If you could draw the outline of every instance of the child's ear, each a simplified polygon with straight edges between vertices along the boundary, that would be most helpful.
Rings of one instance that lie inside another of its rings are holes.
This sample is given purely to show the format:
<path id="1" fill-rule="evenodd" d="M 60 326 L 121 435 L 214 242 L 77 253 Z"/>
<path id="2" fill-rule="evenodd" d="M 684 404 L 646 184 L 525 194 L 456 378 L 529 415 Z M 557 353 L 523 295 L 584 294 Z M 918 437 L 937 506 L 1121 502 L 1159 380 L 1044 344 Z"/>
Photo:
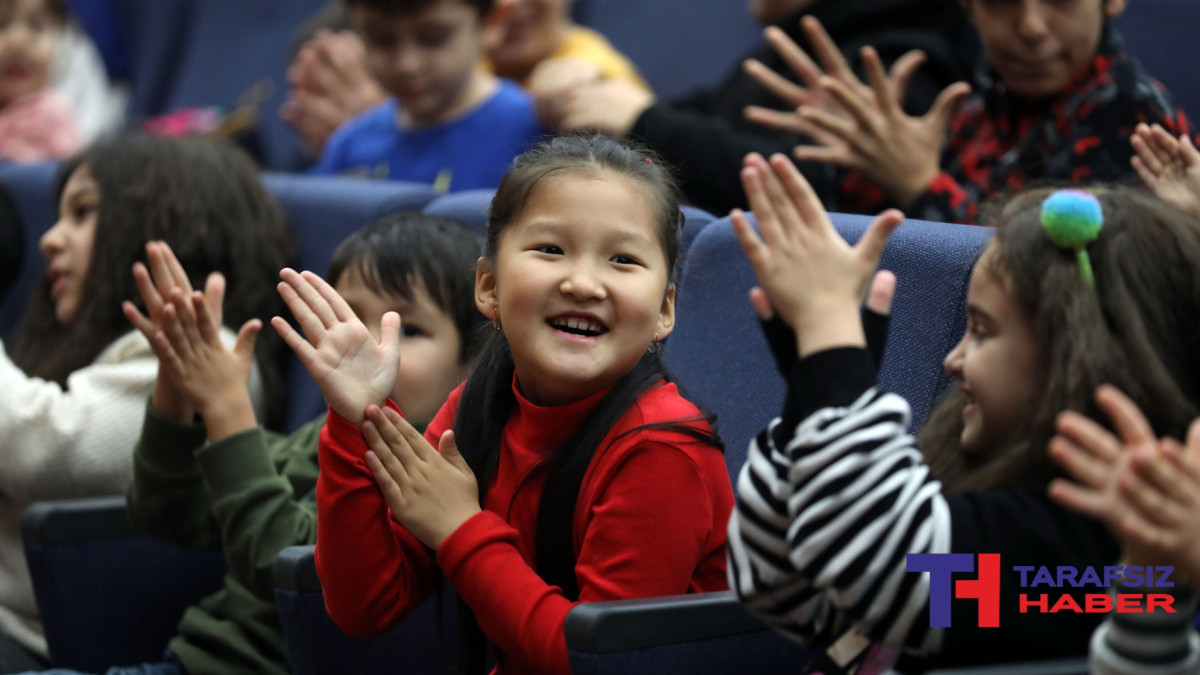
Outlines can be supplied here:
<path id="1" fill-rule="evenodd" d="M 1105 16 L 1110 19 L 1114 19 L 1120 16 L 1124 11 L 1128 4 L 1128 0 L 1105 0 L 1103 8 Z"/>
<path id="2" fill-rule="evenodd" d="M 656 328 L 658 340 L 664 340 L 673 330 L 675 323 L 675 302 L 676 288 L 674 284 L 670 284 L 668 288 L 661 307 L 659 320 Z"/>
<path id="3" fill-rule="evenodd" d="M 498 299 L 495 274 L 491 264 L 486 258 L 480 257 L 477 261 L 475 289 L 475 299 L 477 308 L 484 316 L 493 321 L 497 319 Z"/>
<path id="4" fill-rule="evenodd" d="M 485 53 L 494 49 L 502 43 L 507 29 L 508 22 L 514 7 L 516 0 L 496 0 L 493 7 L 483 19 L 483 28 L 481 40 Z"/>

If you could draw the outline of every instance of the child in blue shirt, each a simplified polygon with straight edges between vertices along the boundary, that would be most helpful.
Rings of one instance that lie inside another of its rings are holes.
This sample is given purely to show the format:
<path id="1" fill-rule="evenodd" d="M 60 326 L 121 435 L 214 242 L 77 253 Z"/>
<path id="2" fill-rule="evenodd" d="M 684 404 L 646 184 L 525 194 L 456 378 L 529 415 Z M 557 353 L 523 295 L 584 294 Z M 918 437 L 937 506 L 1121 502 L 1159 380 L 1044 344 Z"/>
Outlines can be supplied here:
<path id="1" fill-rule="evenodd" d="M 507 5 L 496 7 L 494 0 L 343 0 L 352 26 L 363 39 L 369 69 L 392 98 L 346 123 L 333 134 L 314 172 L 324 174 L 352 174 L 433 184 L 442 192 L 495 187 L 515 157 L 536 142 L 541 130 L 530 98 L 513 83 L 497 78 L 478 68 L 486 42 L 498 38 Z"/>

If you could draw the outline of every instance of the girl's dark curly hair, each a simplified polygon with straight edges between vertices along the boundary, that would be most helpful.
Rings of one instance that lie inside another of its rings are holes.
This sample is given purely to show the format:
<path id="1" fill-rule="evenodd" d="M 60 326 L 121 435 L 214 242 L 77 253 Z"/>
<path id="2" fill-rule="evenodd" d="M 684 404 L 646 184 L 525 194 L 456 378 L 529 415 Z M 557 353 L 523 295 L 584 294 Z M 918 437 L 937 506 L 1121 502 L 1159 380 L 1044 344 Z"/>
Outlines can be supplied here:
<path id="1" fill-rule="evenodd" d="M 166 242 L 178 257 L 195 288 L 202 289 L 209 272 L 220 271 L 227 279 L 223 322 L 235 330 L 252 317 L 267 322 L 285 309 L 275 289 L 280 269 L 292 263 L 295 248 L 279 207 L 266 191 L 249 156 L 232 146 L 203 140 L 132 135 L 98 142 L 67 161 L 60 168 L 55 194 L 58 201 L 72 173 L 86 166 L 99 189 L 100 199 L 93 249 L 78 313 L 67 326 L 57 322 L 49 286 L 44 280 L 35 290 L 17 330 L 12 350 L 12 360 L 28 374 L 66 385 L 68 375 L 92 362 L 107 346 L 132 329 L 121 310 L 122 301 L 129 300 L 145 311 L 130 269 L 136 261 L 146 262 L 145 243 L 156 239 Z M 273 330 L 263 330 L 256 343 L 256 360 L 264 378 L 269 426 L 281 420 L 286 401 L 282 378 L 283 342 Z"/>

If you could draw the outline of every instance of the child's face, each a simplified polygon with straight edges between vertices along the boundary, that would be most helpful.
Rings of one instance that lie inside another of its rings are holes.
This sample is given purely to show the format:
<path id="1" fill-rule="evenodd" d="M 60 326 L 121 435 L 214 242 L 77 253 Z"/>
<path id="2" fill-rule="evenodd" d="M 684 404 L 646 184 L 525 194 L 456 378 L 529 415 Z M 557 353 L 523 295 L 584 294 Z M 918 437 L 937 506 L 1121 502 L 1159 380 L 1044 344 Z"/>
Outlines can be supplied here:
<path id="1" fill-rule="evenodd" d="M 1120 16 L 1128 0 L 964 0 L 973 22 L 978 29 L 987 60 L 996 70 L 1010 91 L 1025 98 L 1048 98 L 1059 94 L 1093 59 L 1098 49 L 1104 18 Z"/>
<path id="2" fill-rule="evenodd" d="M 962 414 L 964 425 L 960 442 L 965 452 L 984 453 L 998 446 L 1028 413 L 1037 367 L 1037 345 L 1029 319 L 1003 281 L 989 267 L 994 252 L 989 246 L 974 268 L 967 295 L 968 326 L 963 338 L 947 356 L 944 363 L 947 373 L 958 381 L 966 402 Z"/>
<path id="3" fill-rule="evenodd" d="M 477 273 L 476 303 L 485 316 L 499 319 L 510 344 L 522 394 L 537 405 L 558 405 L 578 400 L 613 384 L 636 364 L 657 334 L 661 341 L 674 326 L 674 287 L 668 288 L 667 264 L 657 233 L 653 201 L 644 188 L 627 178 L 608 172 L 575 171 L 542 179 L 534 189 L 520 214 L 502 235 L 494 263 L 481 259 Z"/>
<path id="4" fill-rule="evenodd" d="M 86 165 L 82 165 L 71 174 L 67 181 L 60 199 L 58 221 L 40 238 L 39 247 L 47 262 L 47 278 L 58 324 L 69 325 L 77 315 L 80 308 L 91 261 L 101 196 L 99 188 Z"/>
<path id="5" fill-rule="evenodd" d="M 349 9 L 350 22 L 364 41 L 368 66 L 383 88 L 398 100 L 407 119 L 419 126 L 440 123 L 459 113 L 482 55 L 483 22 L 476 9 L 460 0 L 442 0 L 412 15 L 393 16 L 355 5 Z"/>
<path id="6" fill-rule="evenodd" d="M 558 48 L 570 26 L 569 10 L 572 0 L 511 0 L 511 9 L 502 38 L 498 44 L 489 50 L 489 56 L 495 65 L 498 72 L 507 73 L 528 72 L 541 61 L 551 56 Z"/>
<path id="7" fill-rule="evenodd" d="M 60 21 L 42 0 L 7 0 L 0 4 L 0 105 L 5 105 L 22 96 L 44 89 L 48 86 L 51 63 L 60 28 Z"/>
<path id="8" fill-rule="evenodd" d="M 749 0 L 749 11 L 756 21 L 765 26 L 774 25 L 779 25 L 785 20 L 791 17 L 813 3 L 815 0 Z"/>
<path id="9" fill-rule="evenodd" d="M 408 419 L 415 421 L 427 421 L 433 417 L 451 392 L 463 379 L 467 370 L 459 361 L 461 338 L 453 318 L 430 297 L 421 281 L 411 283 L 413 301 L 409 302 L 397 296 L 379 294 L 365 284 L 357 267 L 351 266 L 338 278 L 335 288 L 371 333 L 372 337 L 379 341 L 381 319 L 387 311 L 396 311 L 401 315 L 400 362 L 396 384 L 391 396 Z"/>

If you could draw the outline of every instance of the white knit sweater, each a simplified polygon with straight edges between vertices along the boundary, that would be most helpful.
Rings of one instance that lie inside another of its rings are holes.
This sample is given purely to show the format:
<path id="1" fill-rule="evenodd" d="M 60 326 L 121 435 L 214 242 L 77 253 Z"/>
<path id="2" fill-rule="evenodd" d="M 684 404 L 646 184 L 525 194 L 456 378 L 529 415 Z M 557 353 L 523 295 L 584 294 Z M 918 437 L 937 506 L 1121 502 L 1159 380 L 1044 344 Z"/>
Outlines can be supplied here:
<path id="1" fill-rule="evenodd" d="M 29 376 L 11 362 L 0 342 L 0 522 L 0 629 L 29 649 L 44 656 L 47 652 L 23 549 L 20 522 L 24 508 L 35 501 L 124 494 L 131 474 L 133 447 L 140 432 L 147 401 L 157 374 L 158 362 L 144 336 L 132 330 L 107 347 L 92 364 L 69 375 L 67 391 L 58 384 Z M 262 400 L 260 380 L 255 374 L 251 388 L 256 405 Z M 222 336 L 230 345 L 236 338 L 227 328 Z"/>

